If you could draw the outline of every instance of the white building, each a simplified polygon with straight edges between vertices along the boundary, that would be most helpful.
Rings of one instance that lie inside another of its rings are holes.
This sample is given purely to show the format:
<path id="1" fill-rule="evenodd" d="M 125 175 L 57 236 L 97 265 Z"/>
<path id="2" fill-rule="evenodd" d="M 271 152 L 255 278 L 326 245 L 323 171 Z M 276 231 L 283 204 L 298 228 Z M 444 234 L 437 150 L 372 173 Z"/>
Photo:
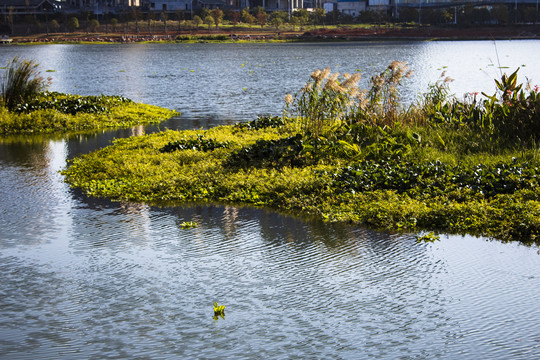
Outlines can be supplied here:
<path id="1" fill-rule="evenodd" d="M 363 1 L 355 0 L 338 0 L 337 5 L 337 10 L 343 13 L 344 14 L 350 15 L 354 17 L 358 16 L 360 12 L 365 11 L 367 7 L 367 0 L 361 0 Z"/>

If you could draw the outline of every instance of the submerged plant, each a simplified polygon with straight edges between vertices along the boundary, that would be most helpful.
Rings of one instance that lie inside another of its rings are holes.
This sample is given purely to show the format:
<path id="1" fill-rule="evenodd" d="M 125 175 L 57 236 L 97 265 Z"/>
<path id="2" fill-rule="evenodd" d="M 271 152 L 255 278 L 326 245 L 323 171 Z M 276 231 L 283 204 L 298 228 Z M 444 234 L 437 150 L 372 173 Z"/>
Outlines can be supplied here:
<path id="1" fill-rule="evenodd" d="M 41 92 L 45 90 L 48 85 L 47 80 L 40 76 L 37 63 L 31 60 L 21 60 L 15 56 L 9 63 L 2 77 L 0 84 L 1 99 L 3 104 L 10 110 L 14 110 L 18 105 L 26 102 L 36 96 Z"/>

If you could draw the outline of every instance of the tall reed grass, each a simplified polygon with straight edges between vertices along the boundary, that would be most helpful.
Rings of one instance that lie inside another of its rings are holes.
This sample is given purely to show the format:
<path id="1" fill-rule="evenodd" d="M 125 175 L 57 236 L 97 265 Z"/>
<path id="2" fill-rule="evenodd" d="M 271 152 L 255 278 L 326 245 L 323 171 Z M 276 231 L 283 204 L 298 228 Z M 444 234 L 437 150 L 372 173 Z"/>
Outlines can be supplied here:
<path id="1" fill-rule="evenodd" d="M 537 145 L 540 141 L 540 102 L 539 87 L 524 86 L 517 83 L 517 70 L 510 75 L 503 74 L 500 80 L 494 80 L 498 90 L 494 95 L 471 93 L 460 99 L 450 93 L 449 83 L 453 80 L 444 73 L 439 80 L 429 86 L 428 91 L 421 95 L 416 102 L 408 105 L 402 102 L 400 90 L 404 81 L 414 75 L 405 62 L 394 61 L 382 72 L 371 77 L 368 89 L 359 89 L 360 74 L 347 74 L 331 73 L 329 68 L 314 71 L 305 86 L 295 95 L 288 94 L 285 98 L 284 116 L 297 122 L 307 137 L 325 137 L 332 134 L 343 125 L 353 126 L 360 125 L 379 128 L 392 127 L 396 125 L 434 127 L 453 129 L 463 129 L 480 134 L 491 144 L 507 146 L 517 143 L 521 146 Z"/>
<path id="2" fill-rule="evenodd" d="M 33 98 L 46 89 L 49 81 L 40 76 L 39 65 L 35 62 L 31 60 L 21 60 L 15 56 L 8 64 L 6 69 L 0 80 L 0 98 L 3 104 L 8 110 L 12 111 L 19 105 Z"/>
<path id="3" fill-rule="evenodd" d="M 361 77 L 360 72 L 353 75 L 346 73 L 341 77 L 339 73 L 331 73 L 329 68 L 314 71 L 305 86 L 295 95 L 288 94 L 285 98 L 286 103 L 285 112 L 286 117 L 297 119 L 302 125 L 303 130 L 315 137 L 323 135 L 343 123 L 365 123 L 379 126 L 392 125 L 397 121 L 402 121 L 407 112 L 407 108 L 401 103 L 400 88 L 404 79 L 411 77 L 413 73 L 404 62 L 393 61 L 384 71 L 370 79 L 370 88 L 366 90 L 358 88 L 358 83 Z"/>

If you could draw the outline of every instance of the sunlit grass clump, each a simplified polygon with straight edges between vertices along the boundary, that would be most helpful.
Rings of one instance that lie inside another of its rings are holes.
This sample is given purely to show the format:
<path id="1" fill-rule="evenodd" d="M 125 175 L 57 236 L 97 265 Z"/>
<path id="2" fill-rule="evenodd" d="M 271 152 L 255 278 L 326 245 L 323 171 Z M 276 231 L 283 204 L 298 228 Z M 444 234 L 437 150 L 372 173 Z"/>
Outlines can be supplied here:
<path id="1" fill-rule="evenodd" d="M 160 204 L 188 202 L 222 202 L 266 206 L 282 211 L 313 215 L 327 221 L 347 222 L 390 231 L 431 231 L 483 235 L 505 240 L 536 242 L 540 233 L 540 152 L 538 148 L 540 115 L 538 89 L 516 84 L 516 72 L 497 81 L 497 91 L 494 95 L 470 96 L 460 99 L 449 95 L 448 78 L 444 77 L 435 83 L 414 104 L 406 105 L 400 99 L 400 84 L 412 74 L 404 63 L 395 62 L 371 79 L 369 90 L 358 89 L 359 75 L 332 74 L 329 69 L 314 72 L 305 86 L 296 94 L 287 95 L 283 115 L 279 117 L 262 117 L 251 122 L 205 130 L 169 131 L 147 136 L 117 140 L 114 145 L 75 159 L 64 174 L 71 185 L 85 190 L 89 195 Z"/>
<path id="2" fill-rule="evenodd" d="M 46 89 L 48 84 L 46 80 L 40 76 L 37 63 L 30 60 L 20 60 L 17 56 L 9 62 L 2 75 L 0 83 L 0 94 L 1 104 L 9 110 L 14 110 L 16 106 L 33 98 Z"/>

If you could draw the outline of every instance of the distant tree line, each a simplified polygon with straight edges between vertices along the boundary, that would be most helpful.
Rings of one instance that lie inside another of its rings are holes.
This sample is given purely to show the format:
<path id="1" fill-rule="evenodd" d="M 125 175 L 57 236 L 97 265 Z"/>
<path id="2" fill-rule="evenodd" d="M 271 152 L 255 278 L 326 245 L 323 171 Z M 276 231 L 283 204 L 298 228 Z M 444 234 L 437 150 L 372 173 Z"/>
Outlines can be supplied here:
<path id="1" fill-rule="evenodd" d="M 356 17 L 336 10 L 328 12 L 321 8 L 317 8 L 312 11 L 301 9 L 295 10 L 290 17 L 287 11 L 266 12 L 263 7 L 238 9 L 212 9 L 202 8 L 195 11 L 156 12 L 148 11 L 144 12 L 135 7 L 125 10 L 118 14 L 109 13 L 97 16 L 88 11 L 76 14 L 32 15 L 16 16 L 10 11 L 0 21 L 0 34 L 24 34 L 70 32 L 133 33 L 165 33 L 172 31 L 192 30 L 204 26 L 217 29 L 222 25 L 242 26 L 279 29 L 284 26 L 297 30 L 303 30 L 308 26 L 341 25 L 364 23 L 377 24 L 397 22 L 406 23 L 416 23 L 436 25 L 455 24 L 459 26 L 492 25 L 503 25 L 517 23 L 537 23 L 539 19 L 535 6 L 521 6 L 516 9 L 502 5 L 476 7 L 471 4 L 454 8 L 426 8 L 400 7 L 396 18 L 392 8 L 387 11 L 362 11 Z"/>

